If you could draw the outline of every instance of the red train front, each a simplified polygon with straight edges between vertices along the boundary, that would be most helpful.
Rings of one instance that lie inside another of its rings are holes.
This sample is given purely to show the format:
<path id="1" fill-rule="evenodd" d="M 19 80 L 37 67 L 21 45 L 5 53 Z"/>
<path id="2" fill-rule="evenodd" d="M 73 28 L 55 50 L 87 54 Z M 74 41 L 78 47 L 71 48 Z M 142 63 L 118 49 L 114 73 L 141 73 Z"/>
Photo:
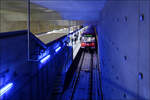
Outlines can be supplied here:
<path id="1" fill-rule="evenodd" d="M 96 36 L 93 28 L 89 28 L 82 34 L 81 43 L 81 48 L 88 48 L 95 49 L 96 45 Z"/>

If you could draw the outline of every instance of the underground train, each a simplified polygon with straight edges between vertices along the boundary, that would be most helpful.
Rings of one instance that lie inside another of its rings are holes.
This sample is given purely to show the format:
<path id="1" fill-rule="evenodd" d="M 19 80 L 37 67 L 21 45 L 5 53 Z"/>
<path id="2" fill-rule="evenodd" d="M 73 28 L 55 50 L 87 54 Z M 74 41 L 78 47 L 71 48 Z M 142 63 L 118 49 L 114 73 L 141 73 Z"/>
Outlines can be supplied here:
<path id="1" fill-rule="evenodd" d="M 85 48 L 94 49 L 96 48 L 96 35 L 93 27 L 89 27 L 87 30 L 82 33 L 81 42 L 81 48 Z"/>

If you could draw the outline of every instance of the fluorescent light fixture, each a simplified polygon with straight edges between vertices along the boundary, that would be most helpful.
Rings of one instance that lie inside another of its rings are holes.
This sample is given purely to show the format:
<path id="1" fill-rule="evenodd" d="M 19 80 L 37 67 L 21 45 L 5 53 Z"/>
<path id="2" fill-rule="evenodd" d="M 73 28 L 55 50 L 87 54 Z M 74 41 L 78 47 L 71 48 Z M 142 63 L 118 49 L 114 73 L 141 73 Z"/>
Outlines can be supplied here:
<path id="1" fill-rule="evenodd" d="M 58 52 L 61 48 L 62 47 L 58 47 L 55 51 L 56 52 Z"/>
<path id="2" fill-rule="evenodd" d="M 8 84 L 4 86 L 4 87 L 0 89 L 0 96 L 1 96 L 7 92 L 8 90 L 12 88 L 13 84 L 14 83 L 8 83 Z"/>
<path id="3" fill-rule="evenodd" d="M 47 12 L 54 12 L 54 10 L 52 10 L 51 10 L 48 9 L 43 11 Z"/>
<path id="4" fill-rule="evenodd" d="M 39 7 L 34 8 L 40 10 L 45 10 L 47 8 Z"/>
<path id="5" fill-rule="evenodd" d="M 43 63 L 50 58 L 50 55 L 48 55 L 39 61 L 41 62 L 42 63 Z"/>

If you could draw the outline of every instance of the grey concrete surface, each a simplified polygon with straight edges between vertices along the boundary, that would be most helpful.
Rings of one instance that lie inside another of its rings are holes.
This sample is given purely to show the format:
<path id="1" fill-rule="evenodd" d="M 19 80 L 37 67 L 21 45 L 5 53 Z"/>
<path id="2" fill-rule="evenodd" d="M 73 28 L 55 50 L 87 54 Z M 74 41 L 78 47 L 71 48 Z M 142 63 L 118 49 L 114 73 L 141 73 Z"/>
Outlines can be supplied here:
<path id="1" fill-rule="evenodd" d="M 150 1 L 148 0 L 113 0 L 108 0 L 108 1 L 105 6 L 101 12 L 99 25 L 97 27 L 98 34 L 99 40 L 99 46 L 100 54 L 99 54 L 101 61 L 102 80 L 102 84 L 104 95 L 104 100 L 150 100 L 150 61 L 149 63 L 150 57 L 150 44 L 149 46 L 150 42 L 149 43 L 150 37 Z M 142 19 L 141 21 L 142 17 L 143 15 L 143 21 Z"/>

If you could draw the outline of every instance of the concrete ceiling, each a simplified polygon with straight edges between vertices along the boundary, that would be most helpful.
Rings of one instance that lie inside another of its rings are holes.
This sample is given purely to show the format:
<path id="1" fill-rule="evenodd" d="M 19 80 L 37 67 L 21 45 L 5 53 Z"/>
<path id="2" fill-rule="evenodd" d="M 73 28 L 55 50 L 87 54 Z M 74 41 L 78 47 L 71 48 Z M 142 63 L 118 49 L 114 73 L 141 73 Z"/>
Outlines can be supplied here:
<path id="1" fill-rule="evenodd" d="M 32 21 L 49 21 L 53 24 L 59 25 L 63 25 L 63 24 L 68 26 L 69 25 L 81 24 L 85 22 L 85 20 L 91 21 L 90 20 L 94 21 L 98 19 L 99 17 L 99 11 L 102 9 L 105 2 L 104 0 L 96 0 L 98 1 L 90 0 L 86 0 L 82 1 L 78 0 L 79 1 L 71 0 L 49 0 L 31 0 L 30 8 L 31 10 L 31 16 L 30 16 Z M 15 21 L 13 22 L 20 21 L 27 21 L 27 0 L 0 0 L 0 16 L 1 18 L 6 20 L 7 21 Z M 71 21 L 69 20 L 75 20 L 73 21 L 69 22 Z M 78 20 L 80 21 L 77 21 Z"/>
<path id="2" fill-rule="evenodd" d="M 94 21 L 99 19 L 99 15 L 100 11 L 104 6 L 105 2 L 105 0 L 31 0 L 31 2 L 42 6 L 49 9 L 54 10 L 60 13 L 63 18 L 69 20 L 83 20 Z"/>

